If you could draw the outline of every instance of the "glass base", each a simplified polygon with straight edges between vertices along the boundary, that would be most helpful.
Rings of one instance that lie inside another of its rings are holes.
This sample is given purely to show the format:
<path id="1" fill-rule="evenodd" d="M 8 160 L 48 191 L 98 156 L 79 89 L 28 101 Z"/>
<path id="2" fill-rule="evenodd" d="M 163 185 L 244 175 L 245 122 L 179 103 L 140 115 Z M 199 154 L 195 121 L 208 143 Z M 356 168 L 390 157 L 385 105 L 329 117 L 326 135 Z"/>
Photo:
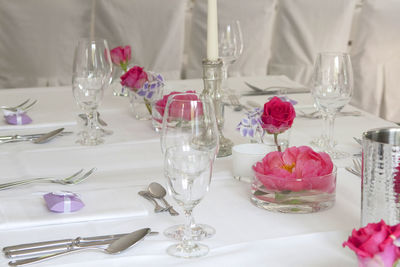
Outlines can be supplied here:
<path id="1" fill-rule="evenodd" d="M 312 213 L 322 211 L 330 208 L 334 206 L 335 200 L 334 198 L 330 200 L 321 201 L 305 202 L 302 204 L 296 204 L 294 200 L 292 204 L 286 203 L 288 204 L 276 203 L 270 202 L 262 200 L 253 195 L 251 198 L 251 202 L 256 206 L 263 209 L 274 212 L 287 213 L 301 213 L 303 214 L 308 213 Z"/>
<path id="2" fill-rule="evenodd" d="M 210 238 L 215 235 L 215 231 L 216 232 L 214 228 L 208 225 L 204 224 L 196 224 L 192 229 L 192 236 L 193 240 L 198 241 L 205 239 Z M 168 228 L 164 231 L 164 235 L 169 238 L 174 239 L 180 241 L 182 241 L 184 233 L 184 227 L 186 227 L 182 224 L 180 225 L 176 225 Z"/>
<path id="3" fill-rule="evenodd" d="M 196 244 L 195 243 L 193 247 L 186 248 L 180 243 L 181 244 L 176 244 L 169 247 L 168 246 L 167 252 L 169 255 L 181 258 L 194 258 L 204 256 L 208 254 L 209 250 L 209 249 L 206 245 L 200 244 Z"/>
<path id="4" fill-rule="evenodd" d="M 218 150 L 217 158 L 229 156 L 232 154 L 232 148 L 234 145 L 234 144 L 230 139 L 223 137 L 225 136 L 220 135 L 219 140 L 219 152 Z"/>
<path id="5" fill-rule="evenodd" d="M 326 147 L 326 143 L 327 143 L 326 139 L 321 136 L 319 137 L 317 137 L 313 139 L 310 143 L 313 147 L 317 148 L 322 149 L 325 147 Z M 336 140 L 335 142 L 334 140 L 334 146 L 338 145 L 337 144 Z"/>
<path id="6" fill-rule="evenodd" d="M 104 140 L 100 138 L 92 139 L 87 138 L 83 138 L 78 140 L 77 139 L 76 143 L 86 146 L 92 146 L 99 145 L 104 143 Z"/>

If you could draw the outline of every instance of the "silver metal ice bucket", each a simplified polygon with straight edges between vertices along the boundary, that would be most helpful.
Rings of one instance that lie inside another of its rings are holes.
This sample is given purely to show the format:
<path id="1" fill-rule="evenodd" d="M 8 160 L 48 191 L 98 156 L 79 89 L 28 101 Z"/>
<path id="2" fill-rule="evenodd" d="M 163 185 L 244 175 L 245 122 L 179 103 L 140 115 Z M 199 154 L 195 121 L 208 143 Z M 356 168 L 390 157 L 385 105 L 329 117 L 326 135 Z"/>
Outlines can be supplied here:
<path id="1" fill-rule="evenodd" d="M 373 222 L 377 222 L 383 219 L 386 223 L 391 225 L 400 223 L 400 139 L 400 128 L 381 128 L 368 131 L 363 134 L 362 148 L 363 152 L 362 177 L 361 218 L 361 225 L 364 226 L 369 223 Z"/>

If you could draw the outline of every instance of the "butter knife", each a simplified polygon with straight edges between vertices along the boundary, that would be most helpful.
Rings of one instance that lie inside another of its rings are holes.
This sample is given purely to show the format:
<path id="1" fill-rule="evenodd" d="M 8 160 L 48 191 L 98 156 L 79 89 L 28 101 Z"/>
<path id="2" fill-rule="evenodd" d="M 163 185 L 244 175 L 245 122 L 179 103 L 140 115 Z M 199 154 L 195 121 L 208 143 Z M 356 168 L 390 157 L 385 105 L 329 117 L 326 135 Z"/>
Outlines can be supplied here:
<path id="1" fill-rule="evenodd" d="M 89 237 L 78 237 L 74 239 L 65 239 L 50 241 L 31 243 L 5 247 L 3 248 L 3 252 L 7 258 L 27 257 L 34 256 L 42 254 L 54 253 L 63 251 L 68 249 L 72 246 L 79 244 L 82 246 L 94 246 L 99 244 L 99 242 L 104 242 L 104 244 L 108 244 L 117 239 L 127 234 L 128 233 L 118 234 L 108 235 Z M 159 232 L 150 232 L 149 235 L 157 235 Z"/>

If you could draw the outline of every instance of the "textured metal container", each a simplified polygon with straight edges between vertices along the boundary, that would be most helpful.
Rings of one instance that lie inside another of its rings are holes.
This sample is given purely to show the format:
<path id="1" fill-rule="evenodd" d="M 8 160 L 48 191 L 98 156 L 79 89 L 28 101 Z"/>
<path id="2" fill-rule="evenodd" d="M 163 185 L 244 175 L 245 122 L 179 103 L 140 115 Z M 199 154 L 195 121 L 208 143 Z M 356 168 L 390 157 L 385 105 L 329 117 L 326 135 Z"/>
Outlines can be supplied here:
<path id="1" fill-rule="evenodd" d="M 400 128 L 382 128 L 371 130 L 363 134 L 363 154 L 362 181 L 361 222 L 362 226 L 372 222 L 377 222 L 383 219 L 386 223 L 391 225 L 400 223 L 400 139 Z"/>

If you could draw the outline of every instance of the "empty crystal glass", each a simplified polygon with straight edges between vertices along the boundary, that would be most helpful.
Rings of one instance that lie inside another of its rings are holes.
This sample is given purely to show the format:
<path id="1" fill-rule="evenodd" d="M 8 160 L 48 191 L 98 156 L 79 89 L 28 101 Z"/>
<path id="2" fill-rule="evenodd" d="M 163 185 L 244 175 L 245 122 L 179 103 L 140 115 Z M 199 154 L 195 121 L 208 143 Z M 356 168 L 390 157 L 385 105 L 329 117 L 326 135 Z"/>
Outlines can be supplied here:
<path id="1" fill-rule="evenodd" d="M 208 234 L 205 230 L 210 229 L 214 231 L 212 227 L 205 229 L 200 225 L 195 224 L 192 215 L 192 210 L 201 200 L 208 191 L 211 180 L 213 162 L 216 156 L 218 149 L 218 133 L 212 101 L 207 97 L 201 97 L 196 94 L 179 94 L 170 96 L 164 113 L 161 140 L 161 144 L 164 155 L 164 173 L 168 183 L 168 191 L 173 198 L 183 209 L 186 216 L 186 224 L 173 227 L 166 230 L 166 235 L 183 241 L 168 248 L 167 252 L 171 255 L 179 257 L 188 258 L 203 256 L 208 253 L 208 247 L 195 242 Z"/>
<path id="2" fill-rule="evenodd" d="M 332 52 L 328 53 L 319 53 L 314 64 L 313 85 L 311 92 L 318 110 L 327 118 L 328 126 L 324 128 L 327 132 L 322 136 L 326 136 L 326 142 L 322 142 L 323 148 L 321 148 L 333 158 L 342 158 L 348 156 L 348 154 L 342 151 L 337 150 L 334 148 L 335 144 L 333 137 L 334 123 L 336 113 L 340 111 L 350 100 L 353 92 L 353 74 L 350 56 L 345 53 L 339 53 Z"/>
<path id="3" fill-rule="evenodd" d="M 235 62 L 239 58 L 243 51 L 243 41 L 242 32 L 241 28 L 240 21 L 236 20 L 233 20 L 226 23 L 221 23 L 219 29 L 219 55 L 223 62 L 222 71 L 222 89 L 227 91 L 228 87 L 227 82 L 228 74 L 228 70 L 229 66 Z"/>
<path id="4" fill-rule="evenodd" d="M 106 40 L 102 39 L 80 39 L 77 44 L 75 50 L 73 66 L 72 84 L 73 94 L 76 102 L 85 113 L 87 118 L 87 123 L 84 130 L 80 135 L 81 139 L 77 142 L 83 145 L 97 145 L 103 143 L 103 139 L 101 137 L 101 132 L 97 130 L 98 126 L 97 118 L 98 114 L 97 109 L 103 97 L 104 88 L 110 84 L 111 80 L 112 66 L 109 48 Z"/>

